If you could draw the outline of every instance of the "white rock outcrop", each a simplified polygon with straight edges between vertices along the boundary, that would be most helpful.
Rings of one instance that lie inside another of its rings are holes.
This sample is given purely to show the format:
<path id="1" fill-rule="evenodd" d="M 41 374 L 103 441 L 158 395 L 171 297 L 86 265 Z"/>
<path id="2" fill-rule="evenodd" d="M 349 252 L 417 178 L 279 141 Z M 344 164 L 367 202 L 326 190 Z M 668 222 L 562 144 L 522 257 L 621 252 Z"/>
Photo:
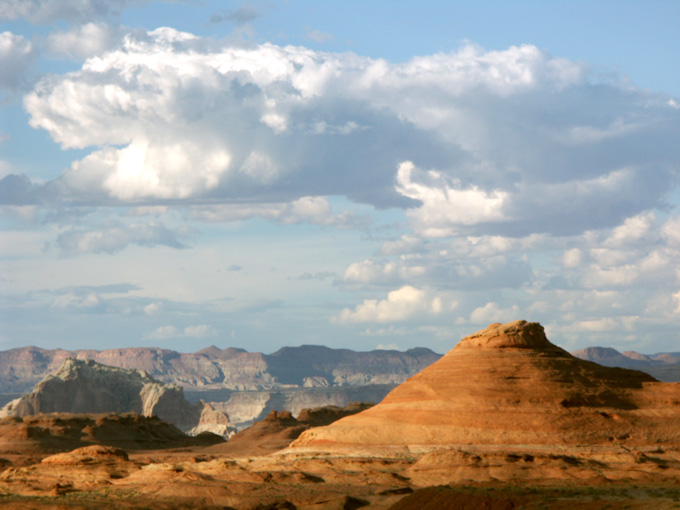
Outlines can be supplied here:
<path id="1" fill-rule="evenodd" d="M 78 413 L 117 413 L 134 412 L 144 416 L 155 416 L 176 426 L 181 430 L 191 435 L 196 435 L 202 432 L 210 432 L 229 438 L 235 431 L 227 415 L 201 400 L 193 404 L 184 397 L 183 389 L 175 384 L 162 383 L 152 378 L 143 370 L 131 370 L 103 365 L 94 361 L 67 358 L 53 375 L 49 375 L 36 385 L 32 392 L 10 402 L 0 409 L 0 417 L 13 416 L 26 416 L 41 413 L 59 412 Z"/>

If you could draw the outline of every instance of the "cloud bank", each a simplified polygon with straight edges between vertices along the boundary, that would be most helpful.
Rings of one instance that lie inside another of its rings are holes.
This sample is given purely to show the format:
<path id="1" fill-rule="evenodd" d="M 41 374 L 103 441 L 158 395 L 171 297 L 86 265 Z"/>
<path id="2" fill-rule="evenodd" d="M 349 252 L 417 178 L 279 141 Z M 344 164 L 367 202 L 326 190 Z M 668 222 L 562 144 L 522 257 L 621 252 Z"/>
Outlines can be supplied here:
<path id="1" fill-rule="evenodd" d="M 602 81 L 587 65 L 553 57 L 529 45 L 489 52 L 469 44 L 456 52 L 419 57 L 400 65 L 355 55 L 317 52 L 301 47 L 283 47 L 267 44 L 239 47 L 162 27 L 145 35 L 129 34 L 119 48 L 87 60 L 79 71 L 43 79 L 24 100 L 33 127 L 43 129 L 64 148 L 88 148 L 92 151 L 50 184 L 50 193 L 59 199 L 154 203 L 172 201 L 200 204 L 212 202 L 283 203 L 316 196 L 340 195 L 378 207 L 408 207 L 416 231 L 427 237 L 443 237 L 460 233 L 525 235 L 532 232 L 573 235 L 591 229 L 618 225 L 626 218 L 660 205 L 677 178 L 678 145 L 670 134 L 680 129 L 680 114 L 664 97 Z"/>

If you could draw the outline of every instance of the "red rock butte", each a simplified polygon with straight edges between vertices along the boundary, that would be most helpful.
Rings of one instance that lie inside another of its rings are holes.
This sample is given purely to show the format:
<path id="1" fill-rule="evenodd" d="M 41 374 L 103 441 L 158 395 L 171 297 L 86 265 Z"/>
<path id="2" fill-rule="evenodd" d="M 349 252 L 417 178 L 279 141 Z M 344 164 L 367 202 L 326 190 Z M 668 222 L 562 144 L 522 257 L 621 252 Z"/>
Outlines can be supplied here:
<path id="1" fill-rule="evenodd" d="M 340 420 L 328 426 L 309 430 L 292 444 L 293 448 L 305 447 L 323 450 L 356 446 L 529 445 L 648 445 L 677 444 L 680 440 L 680 383 L 661 383 L 648 374 L 633 370 L 606 367 L 576 358 L 547 340 L 542 325 L 521 320 L 503 324 L 496 324 L 463 339 L 442 358 L 396 388 L 379 404 L 363 412 Z"/>

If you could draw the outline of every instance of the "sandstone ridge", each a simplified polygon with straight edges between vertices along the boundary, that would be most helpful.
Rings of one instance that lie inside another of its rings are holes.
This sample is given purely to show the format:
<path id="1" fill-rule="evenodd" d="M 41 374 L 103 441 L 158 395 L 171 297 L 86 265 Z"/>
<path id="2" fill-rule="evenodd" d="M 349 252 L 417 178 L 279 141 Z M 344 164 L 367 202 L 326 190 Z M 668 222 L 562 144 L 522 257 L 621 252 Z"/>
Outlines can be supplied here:
<path id="1" fill-rule="evenodd" d="M 304 433 L 290 446 L 323 449 L 377 446 L 420 447 L 450 445 L 536 445 L 617 444 L 634 445 L 669 444 L 680 440 L 680 383 L 662 383 L 645 373 L 619 368 L 604 367 L 575 357 L 549 342 L 540 324 L 523 321 L 516 321 L 506 324 L 496 324 L 465 338 L 442 358 L 394 389 L 380 404 L 359 414 L 342 419 L 327 427 L 315 428 Z"/>

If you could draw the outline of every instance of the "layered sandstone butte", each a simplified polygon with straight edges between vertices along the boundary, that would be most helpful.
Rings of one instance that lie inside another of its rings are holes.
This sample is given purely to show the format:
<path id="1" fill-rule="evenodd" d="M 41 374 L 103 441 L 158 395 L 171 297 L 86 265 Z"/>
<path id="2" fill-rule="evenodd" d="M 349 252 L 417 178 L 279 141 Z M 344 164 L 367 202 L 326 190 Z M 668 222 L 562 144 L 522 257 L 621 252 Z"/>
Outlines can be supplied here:
<path id="1" fill-rule="evenodd" d="M 328 426 L 307 431 L 290 446 L 324 449 L 345 446 L 490 445 L 592 445 L 617 443 L 626 445 L 677 444 L 680 439 L 680 383 L 660 383 L 649 375 L 638 371 L 607 367 L 579 359 L 549 342 L 541 324 L 516 321 L 506 324 L 496 324 L 465 338 L 441 359 L 397 387 L 379 404 L 359 414 L 342 419 Z"/>
<path id="2" fill-rule="evenodd" d="M 160 383 L 139 370 L 129 370 L 103 365 L 90 360 L 79 360 L 68 358 L 54 374 L 47 377 L 37 384 L 32 392 L 12 401 L 0 410 L 0 417 L 14 416 L 21 417 L 44 413 L 122 413 L 133 412 L 145 416 L 155 416 L 176 426 L 181 430 L 193 435 L 203 432 L 210 432 L 227 437 L 236 431 L 231 425 L 228 416 L 202 401 L 192 404 L 185 399 L 182 388 L 175 385 Z"/>

